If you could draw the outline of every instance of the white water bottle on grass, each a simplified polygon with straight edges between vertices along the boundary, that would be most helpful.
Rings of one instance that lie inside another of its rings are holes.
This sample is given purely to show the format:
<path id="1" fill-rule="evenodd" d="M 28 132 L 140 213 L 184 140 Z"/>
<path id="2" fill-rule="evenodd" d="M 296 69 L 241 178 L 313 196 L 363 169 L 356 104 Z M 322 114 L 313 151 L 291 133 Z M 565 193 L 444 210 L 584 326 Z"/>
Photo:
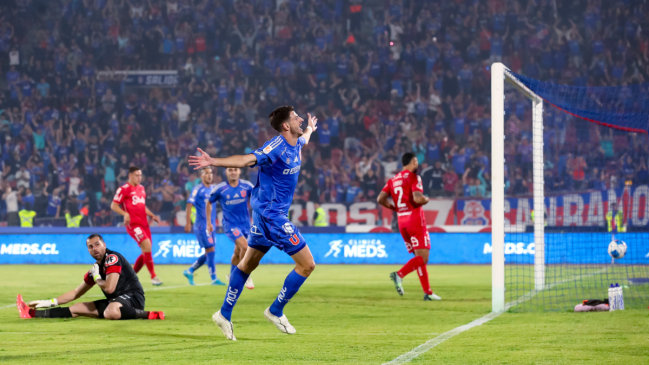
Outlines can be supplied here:
<path id="1" fill-rule="evenodd" d="M 609 311 L 614 311 L 618 309 L 617 302 L 616 287 L 612 284 L 611 284 L 608 290 L 609 307 Z"/>
<path id="2" fill-rule="evenodd" d="M 625 309 L 624 304 L 623 293 L 623 289 L 620 285 L 616 283 L 616 292 L 618 308 L 616 309 L 620 310 L 624 310 Z"/>

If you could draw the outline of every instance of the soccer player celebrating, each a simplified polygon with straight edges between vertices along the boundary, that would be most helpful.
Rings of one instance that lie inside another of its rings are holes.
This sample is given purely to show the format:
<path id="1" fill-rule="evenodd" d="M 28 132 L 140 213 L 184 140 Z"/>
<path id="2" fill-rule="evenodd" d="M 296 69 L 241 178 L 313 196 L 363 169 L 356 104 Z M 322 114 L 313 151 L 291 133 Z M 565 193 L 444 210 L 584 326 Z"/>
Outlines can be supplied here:
<path id="1" fill-rule="evenodd" d="M 246 155 L 237 155 L 224 158 L 212 158 L 206 153 L 199 149 L 201 156 L 189 156 L 189 164 L 198 168 L 209 166 L 234 167 L 259 166 L 259 174 L 251 198 L 253 217 L 249 245 L 244 257 L 232 271 L 226 295 L 221 309 L 212 316 L 213 321 L 218 325 L 228 340 L 235 340 L 231 318 L 232 311 L 251 272 L 258 266 L 261 259 L 273 246 L 287 253 L 296 263 L 295 269 L 288 275 L 279 294 L 271 306 L 264 311 L 264 316 L 282 332 L 289 334 L 296 333 L 295 327 L 291 326 L 283 312 L 283 308 L 292 298 L 315 268 L 314 259 L 304 239 L 295 226 L 288 219 L 288 212 L 297 183 L 301 164 L 301 150 L 308 142 L 316 128 L 317 118 L 308 114 L 308 125 L 305 131 L 300 128 L 304 119 L 298 116 L 292 106 L 280 106 L 269 115 L 270 124 L 279 134 L 253 153 Z"/>
<path id="2" fill-rule="evenodd" d="M 437 300 L 442 299 L 430 289 L 427 267 L 430 247 L 430 239 L 428 234 L 423 210 L 421 206 L 429 202 L 429 198 L 423 195 L 423 188 L 421 179 L 416 173 L 418 166 L 418 160 L 414 153 L 405 153 L 402 157 L 403 170 L 389 180 L 377 198 L 378 203 L 392 210 L 397 212 L 399 228 L 409 253 L 414 253 L 415 257 L 410 260 L 398 271 L 390 274 L 399 295 L 404 295 L 402 279 L 411 272 L 416 270 L 425 295 L 424 301 Z M 388 201 L 389 196 L 397 206 Z"/>
<path id="3" fill-rule="evenodd" d="M 160 223 L 159 217 L 152 213 L 145 205 L 146 197 L 145 189 L 140 183 L 142 179 L 142 171 L 137 167 L 129 167 L 128 182 L 117 189 L 115 196 L 111 205 L 111 209 L 124 217 L 124 225 L 127 229 L 127 233 L 137 242 L 141 249 L 142 253 L 137 259 L 133 267 L 137 274 L 143 266 L 146 265 L 151 277 L 151 281 L 154 286 L 158 286 L 163 284 L 161 280 L 155 275 L 154 264 L 151 252 L 152 245 L 149 224 L 147 216 L 151 217 L 155 222 Z"/>
<path id="4" fill-rule="evenodd" d="M 200 246 L 205 249 L 205 253 L 199 257 L 195 263 L 188 269 L 183 272 L 184 276 L 188 279 L 190 285 L 194 285 L 193 272 L 207 262 L 208 269 L 211 279 L 212 285 L 220 285 L 224 287 L 225 283 L 221 282 L 217 277 L 215 266 L 215 246 L 216 238 L 210 223 L 211 212 L 206 214 L 205 206 L 211 206 L 208 201 L 212 188 L 213 173 L 211 167 L 206 167 L 201 170 L 201 175 L 202 183 L 194 187 L 190 196 L 187 202 L 187 222 L 185 228 L 186 233 L 191 232 L 191 215 L 192 207 L 196 207 L 196 219 L 194 223 L 194 231 Z"/>
<path id="5" fill-rule="evenodd" d="M 209 200 L 213 204 L 220 200 L 223 213 L 223 226 L 226 236 L 235 243 L 235 247 L 233 255 L 231 259 L 231 273 L 243 258 L 248 247 L 247 238 L 250 232 L 250 216 L 247 201 L 254 186 L 248 180 L 239 179 L 241 169 L 230 167 L 226 169 L 226 174 L 228 181 L 216 185 L 212 191 Z M 244 285 L 249 289 L 254 289 L 254 284 L 249 276 Z M 205 216 L 211 216 L 212 208 L 211 204 L 207 204 Z M 208 230 L 213 231 L 212 219 L 208 224 Z"/>
<path id="6" fill-rule="evenodd" d="M 56 298 L 49 300 L 38 300 L 25 304 L 21 295 L 17 299 L 17 307 L 21 318 L 67 318 L 80 316 L 115 320 L 140 319 L 165 319 L 164 313 L 156 311 L 144 311 L 145 301 L 144 292 L 137 276 L 132 267 L 120 253 L 107 249 L 101 234 L 91 234 L 86 241 L 88 252 L 96 261 L 91 270 L 86 273 L 81 284 L 76 288 Z M 96 283 L 107 298 L 91 302 L 77 303 L 69 307 L 52 308 L 70 302 L 79 298 L 92 288 Z M 42 310 L 35 309 L 53 308 Z"/>

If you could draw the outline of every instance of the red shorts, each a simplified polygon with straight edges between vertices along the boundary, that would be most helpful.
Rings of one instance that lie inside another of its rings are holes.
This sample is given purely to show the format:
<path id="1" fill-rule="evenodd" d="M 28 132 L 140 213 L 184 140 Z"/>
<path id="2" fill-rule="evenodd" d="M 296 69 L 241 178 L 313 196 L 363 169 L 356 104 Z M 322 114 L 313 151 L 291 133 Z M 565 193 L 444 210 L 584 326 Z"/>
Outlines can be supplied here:
<path id="1" fill-rule="evenodd" d="M 129 227 L 125 227 L 127 228 L 127 232 L 138 244 L 139 245 L 141 244 L 143 240 L 148 239 L 151 241 L 151 234 L 150 230 L 148 226 L 138 226 L 132 225 Z"/>
<path id="2" fill-rule="evenodd" d="M 426 249 L 430 250 L 430 240 L 425 221 L 416 215 L 414 217 L 404 216 L 399 217 L 399 229 L 409 254 L 412 253 L 417 249 Z"/>

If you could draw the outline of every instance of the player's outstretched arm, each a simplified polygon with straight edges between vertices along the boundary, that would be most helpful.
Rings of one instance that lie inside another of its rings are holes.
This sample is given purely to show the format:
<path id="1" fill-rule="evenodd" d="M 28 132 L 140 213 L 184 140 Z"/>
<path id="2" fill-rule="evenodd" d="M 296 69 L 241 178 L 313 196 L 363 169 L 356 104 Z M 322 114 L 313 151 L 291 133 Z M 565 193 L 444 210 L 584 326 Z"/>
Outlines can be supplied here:
<path id="1" fill-rule="evenodd" d="M 308 125 L 302 136 L 305 140 L 305 144 L 308 144 L 311 136 L 315 131 L 317 128 L 317 117 L 313 116 L 309 113 L 307 113 L 308 117 Z"/>
<path id="2" fill-rule="evenodd" d="M 212 158 L 205 152 L 199 148 L 197 150 L 202 154 L 199 156 L 189 156 L 189 165 L 194 166 L 196 170 L 209 166 L 226 167 L 235 167 L 239 168 L 253 166 L 256 164 L 257 160 L 255 156 L 251 154 L 243 155 L 237 155 L 224 158 Z"/>
<path id="3" fill-rule="evenodd" d="M 40 308 L 49 308 L 68 303 L 77 299 L 84 295 L 92 287 L 84 282 L 82 282 L 77 288 L 69 291 L 55 298 L 48 300 L 39 300 L 33 301 L 28 304 L 31 308 L 35 309 Z"/>
<path id="4" fill-rule="evenodd" d="M 214 230 L 213 224 L 212 224 L 211 220 L 212 206 L 211 202 L 207 201 L 205 211 L 206 209 L 206 215 L 205 215 L 207 222 L 207 227 L 206 227 L 208 232 L 213 232 Z"/>
<path id="5" fill-rule="evenodd" d="M 381 191 L 378 196 L 377 198 L 377 202 L 381 205 L 391 210 L 396 211 L 396 207 L 388 200 L 388 193 Z"/>

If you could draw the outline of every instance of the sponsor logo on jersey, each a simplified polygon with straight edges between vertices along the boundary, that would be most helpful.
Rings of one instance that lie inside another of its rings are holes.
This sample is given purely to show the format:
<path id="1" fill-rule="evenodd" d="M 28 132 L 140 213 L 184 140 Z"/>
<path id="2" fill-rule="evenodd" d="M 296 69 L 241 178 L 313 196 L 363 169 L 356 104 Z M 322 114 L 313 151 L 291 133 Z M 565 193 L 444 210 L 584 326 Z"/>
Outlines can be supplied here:
<path id="1" fill-rule="evenodd" d="M 302 166 L 298 165 L 290 169 L 287 169 L 283 170 L 283 174 L 285 175 L 290 174 L 294 174 L 300 171 L 301 167 Z"/>
<path id="2" fill-rule="evenodd" d="M 294 160 L 294 162 L 298 162 L 298 157 L 296 156 Z"/>
<path id="3" fill-rule="evenodd" d="M 242 203 L 246 201 L 246 199 L 235 199 L 231 200 L 227 200 L 226 202 L 226 205 L 234 205 Z"/>
<path id="4" fill-rule="evenodd" d="M 204 254 L 205 250 L 201 248 L 197 240 L 189 240 L 179 239 L 177 240 L 164 240 L 158 242 L 158 250 L 153 257 L 161 256 L 166 259 L 171 252 L 173 258 L 194 258 L 199 257 Z"/>
<path id="5" fill-rule="evenodd" d="M 239 198 L 239 194 L 237 192 L 234 196 L 234 198 Z"/>
<path id="6" fill-rule="evenodd" d="M 145 204 L 145 198 L 143 197 L 133 196 L 132 199 L 132 204 L 135 205 L 139 204 L 140 203 Z"/>
<path id="7" fill-rule="evenodd" d="M 392 185 L 394 186 L 392 187 L 395 187 L 403 185 L 403 180 L 395 180 Z"/>
<path id="8" fill-rule="evenodd" d="M 226 198 L 229 199 L 230 199 L 230 195 L 226 195 Z"/>
<path id="9" fill-rule="evenodd" d="M 388 256 L 385 250 L 385 245 L 381 243 L 381 240 L 377 239 L 350 239 L 348 242 L 343 244 L 343 240 L 336 240 L 329 242 L 330 250 L 323 256 L 325 257 L 332 256 L 337 259 L 342 251 L 344 258 L 387 258 Z"/>
<path id="10" fill-rule="evenodd" d="M 260 151 L 255 151 L 255 154 L 260 155 L 262 155 L 262 152 Z"/>
<path id="11" fill-rule="evenodd" d="M 118 264 L 118 258 L 116 255 L 112 254 L 111 254 L 107 256 L 106 257 L 105 262 L 105 266 L 108 267 L 116 264 L 117 262 Z"/>

